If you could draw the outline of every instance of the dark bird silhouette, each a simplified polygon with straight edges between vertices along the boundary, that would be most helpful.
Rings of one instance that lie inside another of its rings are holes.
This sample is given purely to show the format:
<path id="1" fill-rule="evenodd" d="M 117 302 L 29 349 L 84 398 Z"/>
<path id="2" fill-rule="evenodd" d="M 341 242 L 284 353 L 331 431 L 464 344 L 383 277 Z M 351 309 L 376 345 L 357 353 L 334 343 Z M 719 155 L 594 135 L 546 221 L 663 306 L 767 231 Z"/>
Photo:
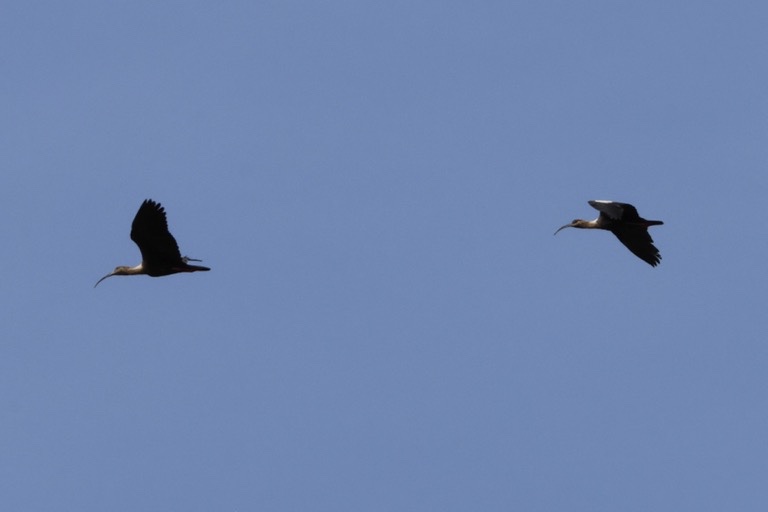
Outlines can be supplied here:
<path id="1" fill-rule="evenodd" d="M 629 204 L 602 200 L 589 200 L 589 204 L 600 212 L 597 219 L 590 221 L 576 219 L 558 229 L 555 234 L 561 230 L 568 227 L 587 229 L 601 229 L 611 231 L 633 254 L 654 267 L 660 263 L 661 257 L 657 248 L 653 245 L 653 241 L 648 232 L 648 226 L 663 225 L 663 221 L 653 220 L 647 220 L 640 217 L 635 207 Z"/>
<path id="2" fill-rule="evenodd" d="M 187 264 L 191 261 L 202 261 L 181 255 L 176 241 L 168 229 L 165 211 L 162 205 L 148 198 L 141 205 L 133 221 L 130 237 L 139 247 L 142 257 L 142 262 L 135 267 L 121 266 L 116 267 L 114 271 L 100 279 L 94 286 L 95 287 L 106 278 L 117 275 L 136 275 L 143 274 L 155 277 L 164 276 L 182 272 L 209 271 L 208 267 Z"/>

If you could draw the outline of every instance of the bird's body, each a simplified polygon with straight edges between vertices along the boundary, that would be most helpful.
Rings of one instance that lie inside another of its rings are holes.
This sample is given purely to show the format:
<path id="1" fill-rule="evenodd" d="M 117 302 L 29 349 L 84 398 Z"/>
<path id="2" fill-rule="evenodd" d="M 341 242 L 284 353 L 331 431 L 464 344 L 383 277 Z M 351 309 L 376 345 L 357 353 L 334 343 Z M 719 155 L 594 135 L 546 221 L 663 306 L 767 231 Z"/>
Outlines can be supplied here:
<path id="1" fill-rule="evenodd" d="M 168 229 L 164 208 L 158 203 L 148 199 L 143 202 L 133 221 L 130 237 L 138 246 L 142 255 L 142 262 L 134 267 L 124 266 L 117 266 L 114 271 L 100 279 L 95 286 L 108 277 L 115 275 L 135 275 L 144 274 L 153 277 L 158 277 L 183 272 L 208 271 L 208 267 L 187 264 L 191 261 L 200 261 L 181 255 L 176 241 Z"/>
<path id="2" fill-rule="evenodd" d="M 570 223 L 558 229 L 554 234 L 567 227 L 587 229 L 601 229 L 610 231 L 635 255 L 652 266 L 658 265 L 662 259 L 658 249 L 653 245 L 653 241 L 648 231 L 648 227 L 656 225 L 662 225 L 663 221 L 653 220 L 647 220 L 639 216 L 635 207 L 629 204 L 602 200 L 590 200 L 589 204 L 600 212 L 599 217 L 591 221 L 576 219 Z"/>

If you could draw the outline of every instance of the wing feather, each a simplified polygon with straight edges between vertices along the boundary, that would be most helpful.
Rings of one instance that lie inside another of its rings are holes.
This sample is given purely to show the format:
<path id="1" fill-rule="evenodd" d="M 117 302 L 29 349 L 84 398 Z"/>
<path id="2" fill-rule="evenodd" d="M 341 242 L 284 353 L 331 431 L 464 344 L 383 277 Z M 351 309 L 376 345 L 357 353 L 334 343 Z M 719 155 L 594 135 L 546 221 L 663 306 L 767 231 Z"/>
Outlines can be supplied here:
<path id="1" fill-rule="evenodd" d="M 153 267 L 176 264 L 181 260 L 181 255 L 176 241 L 169 231 L 164 208 L 157 202 L 147 199 L 141 205 L 132 223 L 131 238 L 138 246 L 141 252 L 144 264 Z"/>
<path id="2" fill-rule="evenodd" d="M 658 249 L 653 245 L 653 241 L 646 227 L 635 226 L 627 227 L 625 226 L 620 229 L 611 230 L 614 234 L 631 252 L 644 261 L 654 267 L 659 264 L 661 260 L 661 256 Z"/>
<path id="3" fill-rule="evenodd" d="M 601 215 L 604 215 L 613 220 L 631 221 L 640 219 L 639 215 L 635 207 L 630 204 L 611 201 L 599 200 L 590 200 L 589 204 L 594 208 L 601 212 Z"/>

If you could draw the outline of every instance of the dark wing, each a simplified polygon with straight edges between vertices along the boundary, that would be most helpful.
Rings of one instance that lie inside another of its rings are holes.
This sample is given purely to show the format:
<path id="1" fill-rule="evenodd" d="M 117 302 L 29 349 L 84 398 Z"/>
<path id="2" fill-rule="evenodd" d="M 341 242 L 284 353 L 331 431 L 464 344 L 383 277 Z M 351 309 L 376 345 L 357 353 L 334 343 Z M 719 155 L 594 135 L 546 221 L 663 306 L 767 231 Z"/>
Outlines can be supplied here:
<path id="1" fill-rule="evenodd" d="M 606 216 L 612 220 L 619 220 L 626 221 L 641 220 L 636 209 L 632 204 L 601 200 L 590 200 L 588 204 L 602 213 L 600 214 Z"/>
<path id="2" fill-rule="evenodd" d="M 661 256 L 658 249 L 653 245 L 653 241 L 646 228 L 641 226 L 624 226 L 611 230 L 614 234 L 631 252 L 644 261 L 654 267 L 659 264 L 661 260 Z"/>
<path id="3" fill-rule="evenodd" d="M 163 207 L 158 203 L 148 199 L 143 202 L 132 223 L 131 238 L 139 247 L 144 263 L 149 266 L 160 266 L 177 264 L 182 258 L 176 241 L 168 230 L 166 215 Z"/>

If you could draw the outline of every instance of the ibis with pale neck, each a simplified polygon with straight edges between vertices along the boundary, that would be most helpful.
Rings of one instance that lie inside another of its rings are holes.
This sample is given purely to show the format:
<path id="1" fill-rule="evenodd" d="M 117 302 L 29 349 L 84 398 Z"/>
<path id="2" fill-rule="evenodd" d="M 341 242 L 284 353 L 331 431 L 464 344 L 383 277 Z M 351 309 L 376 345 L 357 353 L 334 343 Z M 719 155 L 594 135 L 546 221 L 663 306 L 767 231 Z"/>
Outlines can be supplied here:
<path id="1" fill-rule="evenodd" d="M 208 267 L 188 264 L 192 261 L 202 261 L 181 255 L 176 241 L 169 231 L 165 211 L 162 205 L 148 198 L 141 205 L 133 221 L 130 237 L 139 247 L 142 257 L 142 262 L 134 267 L 124 266 L 117 266 L 114 271 L 101 278 L 94 286 L 95 287 L 106 278 L 118 275 L 138 275 L 142 274 L 154 277 L 158 277 L 185 272 L 210 271 Z"/>
<path id="2" fill-rule="evenodd" d="M 647 220 L 639 216 L 635 207 L 630 204 L 604 200 L 589 200 L 589 204 L 600 212 L 598 217 L 592 221 L 576 219 L 558 229 L 555 234 L 567 227 L 586 229 L 601 229 L 610 231 L 637 257 L 654 267 L 660 263 L 661 257 L 658 249 L 653 245 L 653 241 L 648 231 L 648 227 L 663 224 L 660 220 Z"/>

